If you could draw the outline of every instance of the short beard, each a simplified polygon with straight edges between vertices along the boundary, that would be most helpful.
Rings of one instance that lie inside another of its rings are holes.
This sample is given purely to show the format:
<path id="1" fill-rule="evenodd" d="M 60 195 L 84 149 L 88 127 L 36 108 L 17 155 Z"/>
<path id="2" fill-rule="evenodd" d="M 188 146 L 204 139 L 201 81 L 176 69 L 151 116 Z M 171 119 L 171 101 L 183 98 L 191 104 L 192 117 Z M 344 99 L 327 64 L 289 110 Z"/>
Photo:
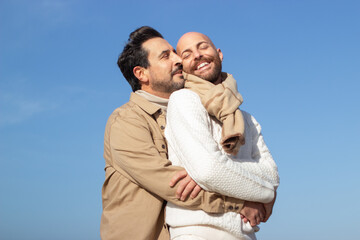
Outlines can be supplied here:
<path id="1" fill-rule="evenodd" d="M 203 61 L 204 60 L 209 62 L 213 61 L 214 65 L 214 67 L 213 71 L 207 74 L 201 75 L 195 75 L 194 72 L 196 70 L 192 69 L 192 72 L 189 72 L 194 75 L 210 82 L 213 83 L 217 81 L 221 75 L 222 65 L 221 61 L 219 56 L 215 56 L 217 57 L 211 59 L 207 58 L 203 58 L 199 59 L 199 61 Z"/>
<path id="2" fill-rule="evenodd" d="M 165 82 L 156 82 L 152 83 L 152 84 L 151 88 L 159 92 L 168 93 L 173 93 L 173 92 L 181 89 L 184 88 L 185 81 L 178 82 L 174 82 L 173 79 L 171 81 Z M 183 78 L 182 75 L 181 78 Z"/>

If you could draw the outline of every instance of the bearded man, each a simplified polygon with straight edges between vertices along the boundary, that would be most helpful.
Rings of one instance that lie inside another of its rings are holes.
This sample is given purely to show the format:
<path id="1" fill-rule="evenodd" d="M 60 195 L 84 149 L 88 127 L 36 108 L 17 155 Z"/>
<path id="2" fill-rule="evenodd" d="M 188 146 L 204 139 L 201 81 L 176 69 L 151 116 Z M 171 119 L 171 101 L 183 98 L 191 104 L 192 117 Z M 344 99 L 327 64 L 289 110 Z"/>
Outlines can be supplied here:
<path id="1" fill-rule="evenodd" d="M 166 212 L 166 221 L 170 226 L 171 239 L 177 240 L 205 239 L 252 240 L 256 239 L 255 232 L 259 230 L 257 225 L 268 220 L 271 214 L 279 181 L 277 167 L 263 139 L 259 123 L 248 113 L 238 109 L 243 100 L 237 89 L 236 82 L 231 75 L 221 72 L 222 53 L 205 34 L 190 32 L 181 37 L 177 45 L 177 52 L 182 59 L 185 79 L 185 89 L 174 92 L 171 96 L 168 104 L 167 125 L 165 133 L 169 149 L 169 159 L 173 165 L 183 166 L 192 179 L 205 190 L 212 191 L 228 196 L 246 200 L 244 206 L 250 207 L 241 209 L 242 217 L 238 214 L 232 212 L 217 214 L 209 214 L 200 210 L 190 210 L 168 202 Z M 182 179 L 179 175 L 174 178 L 172 182 Z M 187 194 L 187 188 L 178 195 Z"/>
<path id="2" fill-rule="evenodd" d="M 104 140 L 105 180 L 102 190 L 102 197 L 103 209 L 100 228 L 100 233 L 103 240 L 127 239 L 136 240 L 169 239 L 168 230 L 164 220 L 164 208 L 167 201 L 179 206 L 189 209 L 195 209 L 210 213 L 218 213 L 233 212 L 238 215 L 241 210 L 247 209 L 243 200 L 227 197 L 211 192 L 203 191 L 198 186 L 188 199 L 177 199 L 176 194 L 178 187 L 184 183 L 192 185 L 196 185 L 181 167 L 172 166 L 167 157 L 167 145 L 164 135 L 166 110 L 169 96 L 174 91 L 183 88 L 184 84 L 182 73 L 182 61 L 170 44 L 164 39 L 160 33 L 150 27 L 141 27 L 130 34 L 129 40 L 126 45 L 118 60 L 118 64 L 125 78 L 131 86 L 133 91 L 128 102 L 114 111 L 109 118 L 106 126 Z M 171 188 L 168 183 L 179 172 L 186 177 Z"/>

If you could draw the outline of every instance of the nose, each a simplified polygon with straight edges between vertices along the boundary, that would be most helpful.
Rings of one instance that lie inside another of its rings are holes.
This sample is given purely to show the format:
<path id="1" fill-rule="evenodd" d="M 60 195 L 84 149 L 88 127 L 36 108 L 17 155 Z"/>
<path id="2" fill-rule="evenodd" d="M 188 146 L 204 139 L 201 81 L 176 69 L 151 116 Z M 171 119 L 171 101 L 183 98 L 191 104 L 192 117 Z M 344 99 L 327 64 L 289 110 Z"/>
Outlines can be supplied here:
<path id="1" fill-rule="evenodd" d="M 175 53 L 174 52 L 173 56 L 174 65 L 178 66 L 176 65 L 181 65 L 182 63 L 182 58 Z"/>
<path id="2" fill-rule="evenodd" d="M 195 59 L 199 59 L 202 55 L 198 50 L 194 50 L 196 51 L 193 51 L 193 54 Z"/>

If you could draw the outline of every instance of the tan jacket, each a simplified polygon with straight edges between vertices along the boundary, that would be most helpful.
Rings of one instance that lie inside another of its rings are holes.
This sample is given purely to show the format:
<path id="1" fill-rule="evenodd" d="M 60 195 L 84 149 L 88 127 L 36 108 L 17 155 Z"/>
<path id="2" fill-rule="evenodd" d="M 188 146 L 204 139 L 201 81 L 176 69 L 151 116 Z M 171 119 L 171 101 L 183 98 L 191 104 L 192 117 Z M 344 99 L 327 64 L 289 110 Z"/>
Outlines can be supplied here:
<path id="1" fill-rule="evenodd" d="M 102 240 L 123 239 L 142 239 L 146 240 L 157 239 L 169 239 L 168 231 L 164 222 L 164 207 L 167 201 L 189 209 L 199 209 L 209 213 L 221 213 L 229 211 L 239 212 L 243 205 L 243 201 L 205 191 L 201 191 L 197 197 L 183 202 L 175 198 L 176 186 L 170 189 L 169 184 L 171 177 L 184 168 L 173 166 L 167 158 L 167 146 L 164 135 L 165 123 L 165 115 L 159 107 L 133 92 L 129 102 L 114 111 L 109 118 L 105 129 L 104 156 L 106 164 L 105 169 L 105 180 L 102 191 L 103 209 L 100 230 Z"/>

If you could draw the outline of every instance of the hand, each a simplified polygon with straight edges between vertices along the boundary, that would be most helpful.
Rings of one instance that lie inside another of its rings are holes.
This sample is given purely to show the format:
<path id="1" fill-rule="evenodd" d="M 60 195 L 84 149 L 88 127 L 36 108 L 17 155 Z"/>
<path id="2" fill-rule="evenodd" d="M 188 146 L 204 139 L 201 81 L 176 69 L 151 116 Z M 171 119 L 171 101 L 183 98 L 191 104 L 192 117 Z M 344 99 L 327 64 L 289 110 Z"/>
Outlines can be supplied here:
<path id="1" fill-rule="evenodd" d="M 240 212 L 241 215 L 243 220 L 245 223 L 249 221 L 251 226 L 255 226 L 265 219 L 265 211 L 264 207 L 262 203 L 255 202 L 245 201 L 244 205 Z"/>
<path id="2" fill-rule="evenodd" d="M 174 187 L 178 182 L 179 184 L 176 191 L 176 198 L 181 199 L 179 200 L 184 201 L 189 195 L 191 193 L 190 198 L 195 198 L 202 189 L 187 173 L 185 170 L 181 170 L 183 171 L 179 171 L 171 180 L 169 184 L 171 186 L 169 187 Z"/>
<path id="3" fill-rule="evenodd" d="M 277 194 L 275 190 L 274 198 L 271 202 L 264 204 L 264 208 L 266 213 L 265 218 L 263 221 L 264 222 L 266 222 L 269 218 L 271 216 L 274 204 L 276 199 L 276 196 Z"/>

